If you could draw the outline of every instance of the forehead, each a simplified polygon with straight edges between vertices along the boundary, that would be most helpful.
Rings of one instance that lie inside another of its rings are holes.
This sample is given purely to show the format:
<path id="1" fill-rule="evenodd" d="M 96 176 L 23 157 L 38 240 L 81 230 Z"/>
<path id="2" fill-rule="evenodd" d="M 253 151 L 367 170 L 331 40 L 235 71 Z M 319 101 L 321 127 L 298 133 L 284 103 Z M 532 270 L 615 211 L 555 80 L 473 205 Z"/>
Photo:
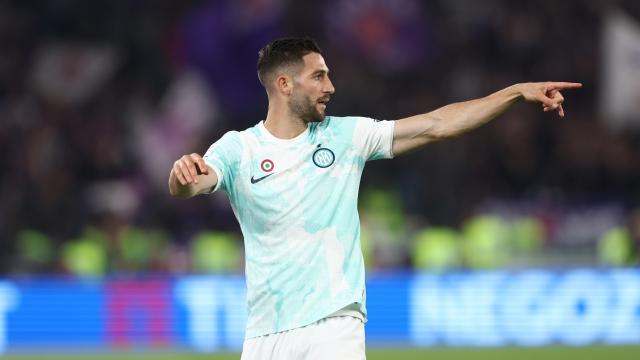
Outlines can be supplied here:
<path id="1" fill-rule="evenodd" d="M 313 72 L 321 70 L 328 71 L 328 67 L 327 67 L 323 57 L 317 53 L 313 52 L 308 54 L 303 57 L 304 65 L 303 72 Z"/>

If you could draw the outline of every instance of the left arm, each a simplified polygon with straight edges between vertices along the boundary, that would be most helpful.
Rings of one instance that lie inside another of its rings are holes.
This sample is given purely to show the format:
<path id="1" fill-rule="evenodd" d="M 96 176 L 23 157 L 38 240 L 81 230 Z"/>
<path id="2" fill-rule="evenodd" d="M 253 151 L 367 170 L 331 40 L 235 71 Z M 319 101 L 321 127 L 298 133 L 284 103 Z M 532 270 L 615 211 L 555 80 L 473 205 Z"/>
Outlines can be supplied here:
<path id="1" fill-rule="evenodd" d="M 399 155 L 416 150 L 432 142 L 445 140 L 457 137 L 486 123 L 504 112 L 519 101 L 524 100 L 542 103 L 544 111 L 558 110 L 560 116 L 564 116 L 562 105 L 564 99 L 558 90 L 578 88 L 582 85 L 578 83 L 561 83 L 548 82 L 544 83 L 533 83 L 517 84 L 499 91 L 484 98 L 448 105 L 431 112 L 395 121 L 393 140 L 393 155 Z"/>

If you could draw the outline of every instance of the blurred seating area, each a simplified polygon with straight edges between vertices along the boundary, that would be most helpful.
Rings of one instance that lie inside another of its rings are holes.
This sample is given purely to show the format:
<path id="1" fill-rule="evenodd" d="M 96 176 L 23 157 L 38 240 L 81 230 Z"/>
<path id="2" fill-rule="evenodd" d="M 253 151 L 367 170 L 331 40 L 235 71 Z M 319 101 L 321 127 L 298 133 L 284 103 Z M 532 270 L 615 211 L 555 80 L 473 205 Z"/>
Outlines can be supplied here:
<path id="1" fill-rule="evenodd" d="M 350 0 L 299 2 L 288 0 L 230 0 L 50 1 L 0 0 L 0 258 L 0 273 L 11 275 L 49 274 L 228 273 L 243 272 L 242 236 L 225 193 L 184 200 L 171 198 L 166 184 L 172 163 L 185 153 L 202 153 L 225 132 L 250 127 L 265 117 L 268 101 L 255 73 L 258 49 L 277 37 L 309 35 L 319 40 L 336 89 L 326 112 L 331 116 L 359 115 L 382 119 L 397 119 L 432 110 L 449 103 L 481 97 L 517 82 L 554 80 L 582 82 L 584 88 L 566 94 L 565 118 L 543 112 L 539 105 L 521 104 L 476 131 L 393 160 L 370 162 L 364 173 L 360 201 L 363 251 L 368 268 L 380 269 L 412 267 L 435 271 L 537 267 L 604 266 L 638 266 L 640 258 L 640 114 L 623 125 L 601 109 L 603 71 L 600 40 L 607 13 L 617 10 L 640 22 L 640 1 L 577 1 L 438 0 L 360 0 L 355 8 Z"/>

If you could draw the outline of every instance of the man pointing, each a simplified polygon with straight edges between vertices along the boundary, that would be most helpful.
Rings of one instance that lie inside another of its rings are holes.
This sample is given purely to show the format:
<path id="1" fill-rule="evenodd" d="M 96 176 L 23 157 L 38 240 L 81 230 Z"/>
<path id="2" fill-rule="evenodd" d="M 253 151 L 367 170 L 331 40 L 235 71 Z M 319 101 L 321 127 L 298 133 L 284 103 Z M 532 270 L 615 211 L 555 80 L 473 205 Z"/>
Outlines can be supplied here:
<path id="1" fill-rule="evenodd" d="M 270 43 L 259 52 L 258 75 L 268 94 L 269 106 L 266 118 L 255 126 L 240 132 L 228 132 L 212 146 L 203 157 L 197 154 L 186 155 L 175 162 L 169 177 L 169 188 L 173 196 L 185 198 L 220 190 L 227 192 L 243 233 L 245 241 L 248 321 L 242 359 L 365 359 L 364 323 L 367 318 L 364 265 L 360 244 L 360 227 L 357 209 L 357 199 L 361 174 L 367 161 L 393 157 L 416 150 L 432 142 L 454 138 L 491 120 L 522 100 L 542 103 L 543 111 L 556 111 L 564 117 L 562 90 L 582 87 L 581 84 L 553 82 L 517 84 L 480 99 L 449 105 L 430 112 L 394 121 L 380 121 L 362 117 L 334 117 L 325 115 L 327 104 L 335 90 L 329 78 L 329 70 L 315 41 L 309 38 L 284 38 Z"/>

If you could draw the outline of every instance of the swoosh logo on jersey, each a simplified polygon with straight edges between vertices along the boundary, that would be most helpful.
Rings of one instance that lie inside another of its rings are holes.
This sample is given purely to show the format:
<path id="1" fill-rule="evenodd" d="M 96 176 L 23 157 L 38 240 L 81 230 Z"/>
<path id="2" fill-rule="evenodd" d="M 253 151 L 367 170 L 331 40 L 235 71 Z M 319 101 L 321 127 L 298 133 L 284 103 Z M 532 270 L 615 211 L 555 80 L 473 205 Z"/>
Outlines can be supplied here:
<path id="1" fill-rule="evenodd" d="M 251 178 L 251 183 L 253 184 L 257 183 L 274 174 L 275 173 L 270 173 L 272 174 L 269 174 L 265 176 L 255 179 L 254 179 L 253 175 Z"/>

